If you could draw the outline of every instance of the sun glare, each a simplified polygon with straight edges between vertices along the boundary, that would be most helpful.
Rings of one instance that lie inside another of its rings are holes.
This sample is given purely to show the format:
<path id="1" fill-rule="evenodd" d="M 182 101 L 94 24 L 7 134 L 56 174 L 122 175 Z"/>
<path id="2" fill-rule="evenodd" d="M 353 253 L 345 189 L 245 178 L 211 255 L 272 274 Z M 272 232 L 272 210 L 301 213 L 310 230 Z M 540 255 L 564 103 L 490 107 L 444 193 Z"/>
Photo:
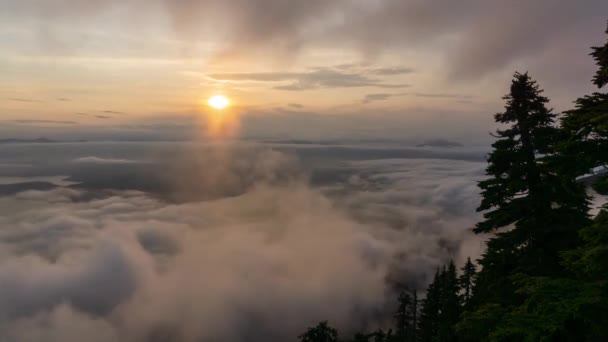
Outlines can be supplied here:
<path id="1" fill-rule="evenodd" d="M 215 95 L 208 99 L 208 105 L 216 109 L 223 109 L 227 107 L 230 103 L 230 101 L 225 96 L 219 95 Z"/>

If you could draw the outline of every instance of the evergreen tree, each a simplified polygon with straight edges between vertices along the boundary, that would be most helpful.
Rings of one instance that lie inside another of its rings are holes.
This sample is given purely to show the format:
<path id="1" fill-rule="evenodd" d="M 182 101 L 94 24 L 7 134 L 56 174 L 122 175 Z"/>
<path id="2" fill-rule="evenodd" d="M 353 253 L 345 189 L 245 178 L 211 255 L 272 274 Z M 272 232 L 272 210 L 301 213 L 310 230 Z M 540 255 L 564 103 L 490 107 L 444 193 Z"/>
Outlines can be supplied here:
<path id="1" fill-rule="evenodd" d="M 329 326 L 327 321 L 323 321 L 314 327 L 308 328 L 306 332 L 299 337 L 301 342 L 338 342 L 338 335 L 337 330 Z"/>
<path id="2" fill-rule="evenodd" d="M 481 261 L 484 273 L 490 271 L 508 257 L 508 264 L 514 262 L 519 271 L 532 274 L 549 274 L 561 271 L 558 252 L 573 246 L 577 239 L 577 229 L 587 218 L 587 199 L 583 188 L 572 178 L 563 177 L 555 171 L 547 160 L 555 151 L 555 145 L 560 137 L 560 132 L 554 125 L 555 114 L 545 106 L 549 100 L 540 94 L 544 91 L 526 74 L 515 73 L 509 94 L 504 97 L 506 101 L 505 112 L 494 115 L 497 122 L 509 126 L 504 130 L 497 130 L 498 139 L 493 145 L 494 149 L 489 156 L 487 173 L 490 178 L 479 183 L 483 199 L 478 211 L 484 211 L 484 220 L 476 225 L 475 233 L 489 233 L 512 225 L 514 229 L 496 234 L 494 243 L 489 243 L 486 255 Z"/>
<path id="3" fill-rule="evenodd" d="M 396 327 L 396 335 L 398 340 L 403 342 L 407 341 L 408 336 L 411 334 L 412 324 L 412 318 L 411 314 L 413 303 L 412 298 L 407 290 L 405 289 L 400 292 L 398 300 L 398 305 L 396 314 L 394 315 Z"/>
<path id="4" fill-rule="evenodd" d="M 593 83 L 599 88 L 601 88 L 607 84 L 608 84 L 608 39 L 603 46 L 596 47 L 592 47 L 592 53 L 590 54 L 596 62 L 598 69 L 593 79 Z M 608 27 L 605 33 L 608 34 Z"/>
<path id="5" fill-rule="evenodd" d="M 440 296 L 440 307 L 438 327 L 438 337 L 439 341 L 451 341 L 455 340 L 455 335 L 453 331 L 453 327 L 458 321 L 460 316 L 461 308 L 459 296 L 460 289 L 458 283 L 456 268 L 452 260 L 442 273 L 441 279 L 442 285 Z"/>
<path id="6" fill-rule="evenodd" d="M 416 336 L 418 309 L 418 300 L 416 291 L 411 292 L 407 289 L 403 289 L 400 293 L 398 300 L 398 304 L 397 311 L 394 315 L 396 328 L 395 341 L 404 342 L 416 341 Z"/>
<path id="7" fill-rule="evenodd" d="M 426 292 L 426 297 L 422 301 L 419 324 L 419 331 L 418 335 L 421 341 L 426 342 L 434 341 L 438 335 L 439 318 L 441 302 L 441 282 L 442 276 L 438 269 L 433 280 L 429 285 Z"/>
<path id="8" fill-rule="evenodd" d="M 419 341 L 418 340 L 418 319 L 419 301 L 418 297 L 417 290 L 414 290 L 413 293 L 412 299 L 413 303 L 411 313 L 412 320 L 411 337 L 410 341 L 415 342 Z"/>
<path id="9" fill-rule="evenodd" d="M 486 251 L 479 262 L 482 268 L 477 275 L 473 295 L 468 303 L 468 310 L 456 328 L 464 340 L 486 340 L 496 333 L 531 296 L 526 284 L 536 277 L 557 277 L 570 273 L 561 263 L 560 253 L 578 245 L 578 230 L 588 223 L 588 201 L 583 187 L 575 181 L 574 172 L 563 172 L 556 162 L 557 147 L 563 136 L 563 132 L 554 126 L 555 115 L 546 105 L 548 101 L 537 84 L 526 74 L 515 73 L 509 94 L 504 97 L 506 101 L 505 111 L 495 116 L 497 122 L 507 126 L 504 130 L 497 130 L 497 140 L 489 157 L 487 172 L 489 178 L 479 183 L 482 193 L 482 202 L 478 210 L 484 212 L 484 220 L 473 229 L 477 233 L 497 233 L 488 241 Z M 517 334 L 509 338 L 520 339 Z"/>
<path id="10" fill-rule="evenodd" d="M 520 275 L 514 278 L 520 292 L 526 295 L 521 304 L 506 311 L 499 321 L 488 334 L 490 340 L 505 341 L 608 341 L 608 284 L 606 280 L 608 273 L 608 212 L 602 211 L 595 219 L 594 223 L 580 231 L 582 245 L 573 250 L 564 252 L 564 265 L 571 270 L 574 277 L 532 277 Z"/>
<path id="11" fill-rule="evenodd" d="M 362 333 L 358 333 L 356 334 L 355 334 L 352 340 L 352 342 L 369 342 L 370 340 L 371 335 L 367 335 Z"/>
<path id="12" fill-rule="evenodd" d="M 462 273 L 459 279 L 459 284 L 462 291 L 462 301 L 466 308 L 469 303 L 473 293 L 473 288 L 475 283 L 476 271 L 476 267 L 471 261 L 470 256 L 462 268 Z"/>
<path id="13" fill-rule="evenodd" d="M 575 100 L 575 109 L 568 111 L 562 119 L 562 126 L 570 138 L 560 147 L 563 155 L 562 165 L 567 166 L 577 175 L 589 173 L 594 167 L 608 165 L 608 119 L 608 94 L 598 92 Z M 608 39 L 604 46 L 592 47 L 592 55 L 598 67 L 593 83 L 600 89 L 608 84 Z M 600 180 L 600 186 L 608 181 L 606 177 Z"/>

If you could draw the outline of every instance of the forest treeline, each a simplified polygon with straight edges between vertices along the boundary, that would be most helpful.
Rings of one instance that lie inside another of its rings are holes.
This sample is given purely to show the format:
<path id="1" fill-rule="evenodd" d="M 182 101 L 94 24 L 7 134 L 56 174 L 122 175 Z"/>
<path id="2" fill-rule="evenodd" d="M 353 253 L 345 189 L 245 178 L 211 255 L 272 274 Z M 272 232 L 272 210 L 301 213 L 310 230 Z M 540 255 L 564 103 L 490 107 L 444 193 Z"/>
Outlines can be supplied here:
<path id="1" fill-rule="evenodd" d="M 422 299 L 416 291 L 402 290 L 399 296 L 392 329 L 364 332 L 343 338 L 327 321 L 310 328 L 298 338 L 303 342 L 331 342 L 342 341 L 365 342 L 496 341 L 608 341 L 608 211 L 606 206 L 594 218 L 590 214 L 590 199 L 580 179 L 608 166 L 608 93 L 600 92 L 608 83 L 608 39 L 605 45 L 592 48 L 591 55 L 598 67 L 592 82 L 600 90 L 576 100 L 574 108 L 558 116 L 548 106 L 549 100 L 528 73 L 515 73 L 505 100 L 504 111 L 495 115 L 495 120 L 503 128 L 496 131 L 493 149 L 488 158 L 487 178 L 479 183 L 482 199 L 478 211 L 483 212 L 483 220 L 472 230 L 478 234 L 491 234 L 484 254 L 475 264 L 469 259 L 459 272 L 453 262 L 437 270 Z M 608 174 L 593 175 L 593 187 L 598 193 L 608 194 Z"/>

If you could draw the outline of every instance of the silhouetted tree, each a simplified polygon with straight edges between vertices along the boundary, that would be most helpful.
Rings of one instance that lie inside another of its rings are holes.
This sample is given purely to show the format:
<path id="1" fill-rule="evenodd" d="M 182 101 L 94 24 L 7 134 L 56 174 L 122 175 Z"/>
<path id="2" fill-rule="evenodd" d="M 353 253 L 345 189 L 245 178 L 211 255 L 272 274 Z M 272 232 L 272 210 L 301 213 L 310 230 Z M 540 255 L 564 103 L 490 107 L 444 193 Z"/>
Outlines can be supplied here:
<path id="1" fill-rule="evenodd" d="M 322 321 L 317 326 L 309 328 L 306 332 L 299 337 L 300 341 L 305 342 L 338 342 L 338 334 L 337 330 L 329 326 L 327 321 Z"/>
<path id="2" fill-rule="evenodd" d="M 484 220 L 476 225 L 475 233 L 487 233 L 512 225 L 514 229 L 504 232 L 500 232 L 493 238 L 496 242 L 489 244 L 487 254 L 481 261 L 484 273 L 493 268 L 492 263 L 499 262 L 503 258 L 515 258 L 507 263 L 515 262 L 518 269 L 527 273 L 554 273 L 560 270 L 558 252 L 574 246 L 577 240 L 577 228 L 586 223 L 588 209 L 586 196 L 582 187 L 572 178 L 562 177 L 545 160 L 555 152 L 555 145 L 561 136 L 560 132 L 554 125 L 555 114 L 545 106 L 549 100 L 541 95 L 542 91 L 528 74 L 515 73 L 509 94 L 504 97 L 506 101 L 505 112 L 494 115 L 497 122 L 509 126 L 505 129 L 497 131 L 498 140 L 493 144 L 494 148 L 489 157 L 487 173 L 490 178 L 479 183 L 482 193 L 482 202 L 478 210 L 484 212 Z"/>
<path id="3" fill-rule="evenodd" d="M 352 341 L 353 342 L 370 342 L 370 337 L 371 339 L 372 335 L 360 333 L 356 333 L 353 338 Z"/>
<path id="4" fill-rule="evenodd" d="M 459 283 L 462 293 L 462 302 L 466 307 L 470 301 L 473 292 L 473 288 L 475 283 L 476 271 L 476 267 L 471 261 L 470 256 L 462 268 L 462 273 L 459 279 Z"/>
<path id="5" fill-rule="evenodd" d="M 395 341 L 406 342 L 414 341 L 416 338 L 417 316 L 418 304 L 417 292 L 413 291 L 410 295 L 410 290 L 404 289 L 399 294 L 397 311 L 394 316 L 396 328 Z"/>
<path id="6" fill-rule="evenodd" d="M 412 333 L 410 341 L 414 342 L 418 341 L 418 319 L 419 301 L 417 291 L 418 290 L 414 290 L 413 293 L 412 300 L 413 302 L 411 314 L 412 318 L 412 326 L 411 333 Z"/>
<path id="7" fill-rule="evenodd" d="M 601 88 L 607 84 L 608 84 L 608 38 L 606 42 L 603 46 L 592 47 L 592 53 L 590 54 L 596 62 L 598 69 L 593 79 L 593 83 L 599 88 Z M 606 31 L 606 34 L 608 34 L 608 27 Z"/>
<path id="8" fill-rule="evenodd" d="M 454 263 L 452 260 L 442 273 L 441 277 L 440 306 L 438 329 L 438 337 L 439 341 L 451 341 L 455 340 L 455 335 L 452 327 L 458 322 L 461 311 L 461 305 L 459 295 L 460 289 L 458 283 L 458 277 Z"/>
<path id="9" fill-rule="evenodd" d="M 478 223 L 474 231 L 478 233 L 497 232 L 488 242 L 486 251 L 479 262 L 482 268 L 477 275 L 473 295 L 469 302 L 469 310 L 458 325 L 459 334 L 471 340 L 487 340 L 491 334 L 504 327 L 512 313 L 530 297 L 524 289 L 530 277 L 559 276 L 569 273 L 561 263 L 561 252 L 575 247 L 579 242 L 578 231 L 589 222 L 588 213 L 588 201 L 583 186 L 577 183 L 573 172 L 563 172 L 556 160 L 557 147 L 564 137 L 563 131 L 554 126 L 555 114 L 546 106 L 548 101 L 535 81 L 527 74 L 515 73 L 509 92 L 504 98 L 506 102 L 505 111 L 495 115 L 496 121 L 507 127 L 496 132 L 497 139 L 488 160 L 487 174 L 489 178 L 479 183 L 482 193 L 482 202 L 478 210 L 484 212 L 484 220 Z"/>
<path id="10" fill-rule="evenodd" d="M 570 170 L 576 175 L 580 175 L 588 173 L 595 167 L 608 165 L 608 118 L 608 94 L 597 92 L 575 100 L 575 109 L 566 112 L 561 122 L 564 130 L 568 135 L 568 139 L 562 144 L 561 149 L 562 156 L 561 165 Z M 593 83 L 600 89 L 608 83 L 608 39 L 605 45 L 593 48 L 591 54 L 596 62 L 598 69 L 593 79 Z M 602 191 L 602 185 L 608 181 L 606 177 L 599 180 L 600 191 Z"/>
<path id="11" fill-rule="evenodd" d="M 434 341 L 438 334 L 439 319 L 441 304 L 442 276 L 439 270 L 437 270 L 433 280 L 427 288 L 426 297 L 421 302 L 421 308 L 419 324 L 419 332 L 418 334 L 421 341 L 426 342 Z"/>
<path id="12" fill-rule="evenodd" d="M 400 341 L 406 341 L 407 335 L 411 328 L 411 322 L 412 318 L 410 314 L 411 310 L 412 303 L 412 299 L 410 295 L 407 290 L 402 290 L 399 295 L 398 301 L 398 305 L 396 314 L 394 315 L 396 328 L 396 335 Z"/>

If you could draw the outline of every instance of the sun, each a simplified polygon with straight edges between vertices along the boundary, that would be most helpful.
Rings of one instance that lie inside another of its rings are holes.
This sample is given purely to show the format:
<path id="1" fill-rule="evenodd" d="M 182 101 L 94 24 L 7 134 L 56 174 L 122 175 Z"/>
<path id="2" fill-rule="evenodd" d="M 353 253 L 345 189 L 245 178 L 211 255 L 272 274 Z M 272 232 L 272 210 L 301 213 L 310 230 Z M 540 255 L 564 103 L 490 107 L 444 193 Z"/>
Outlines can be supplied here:
<path id="1" fill-rule="evenodd" d="M 210 97 L 207 102 L 209 106 L 220 110 L 225 108 L 230 105 L 230 102 L 228 98 L 222 95 L 215 95 L 211 97 Z"/>

